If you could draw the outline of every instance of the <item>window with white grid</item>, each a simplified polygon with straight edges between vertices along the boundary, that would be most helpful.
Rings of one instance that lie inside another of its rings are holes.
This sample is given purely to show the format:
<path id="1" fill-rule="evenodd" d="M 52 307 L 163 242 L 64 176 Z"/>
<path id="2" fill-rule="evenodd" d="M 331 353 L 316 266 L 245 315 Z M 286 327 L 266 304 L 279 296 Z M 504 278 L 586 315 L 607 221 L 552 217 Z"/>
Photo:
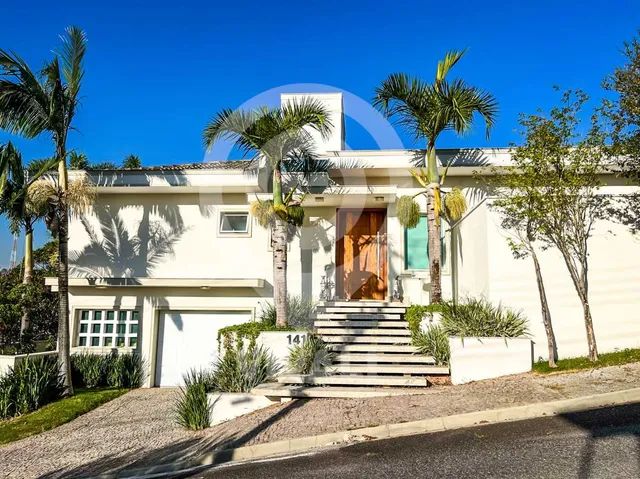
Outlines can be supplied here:
<path id="1" fill-rule="evenodd" d="M 129 347 L 133 348 L 137 347 L 139 332 L 139 311 L 135 310 L 80 310 L 79 315 L 77 342 L 77 346 L 90 347 Z"/>

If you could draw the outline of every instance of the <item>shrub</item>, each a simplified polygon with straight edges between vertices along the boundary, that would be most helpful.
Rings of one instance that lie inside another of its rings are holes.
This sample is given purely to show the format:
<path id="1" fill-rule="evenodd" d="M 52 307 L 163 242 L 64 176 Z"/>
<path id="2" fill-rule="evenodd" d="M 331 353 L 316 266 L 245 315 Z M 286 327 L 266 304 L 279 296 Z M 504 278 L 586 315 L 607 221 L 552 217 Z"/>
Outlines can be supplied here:
<path id="1" fill-rule="evenodd" d="M 450 352 L 448 336 L 444 329 L 438 325 L 431 325 L 424 331 L 419 331 L 413 335 L 412 341 L 413 345 L 417 347 L 420 353 L 426 355 L 433 357 L 437 365 L 444 365 L 449 363 L 450 356 Z"/>
<path id="2" fill-rule="evenodd" d="M 91 389 L 106 385 L 106 378 L 107 372 L 110 362 L 114 356 L 112 355 L 106 356 L 85 351 L 78 354 L 73 354 L 71 357 L 72 377 L 75 384 Z"/>
<path id="3" fill-rule="evenodd" d="M 500 304 L 494 305 L 484 298 L 471 298 L 457 304 L 452 301 L 440 303 L 442 317 L 441 324 L 446 333 L 450 336 L 475 337 L 518 337 L 528 335 L 528 329 L 527 320 L 521 313 L 505 307 Z"/>
<path id="4" fill-rule="evenodd" d="M 289 350 L 288 365 L 290 370 L 296 373 L 303 374 L 308 374 L 323 371 L 332 364 L 335 354 L 329 351 L 326 343 L 320 338 L 314 335 L 308 335 L 306 340 L 301 344 L 294 346 Z"/>
<path id="5" fill-rule="evenodd" d="M 139 354 L 132 352 L 117 355 L 113 354 L 109 356 L 109 363 L 107 367 L 107 386 L 115 388 L 136 388 L 141 387 L 146 377 L 146 363 Z"/>
<path id="6" fill-rule="evenodd" d="M 55 355 L 45 357 L 28 357 L 19 363 L 0 379 L 0 417 L 5 418 L 23 414 L 33 411 L 61 397 L 64 391 L 63 381 L 59 371 L 59 366 Z"/>
<path id="7" fill-rule="evenodd" d="M 300 296 L 287 296 L 287 320 L 289 327 L 298 330 L 309 330 L 313 329 L 313 316 L 315 305 L 313 301 L 305 299 Z M 261 322 L 266 324 L 275 326 L 276 322 L 276 312 L 275 305 L 271 303 L 266 303 L 261 312 L 260 317 Z"/>
<path id="8" fill-rule="evenodd" d="M 204 371 L 199 371 L 192 369 L 183 376 L 184 386 L 179 389 L 174 408 L 175 419 L 178 424 L 186 428 L 194 430 L 199 430 L 204 429 L 210 426 L 210 419 L 212 407 L 208 400 L 207 394 L 211 380 L 210 374 Z"/>
<path id="9" fill-rule="evenodd" d="M 272 354 L 262 347 L 246 347 L 236 344 L 235 346 L 227 347 L 224 355 L 215 362 L 212 378 L 215 389 L 224 392 L 248 392 L 258 385 L 272 378 L 279 372 L 280 368 Z"/>
<path id="10" fill-rule="evenodd" d="M 428 305 L 412 305 L 407 309 L 405 314 L 405 318 L 408 324 L 408 328 L 412 334 L 420 333 L 420 326 L 423 318 L 427 313 L 440 312 L 441 310 L 441 305 L 436 303 Z"/>

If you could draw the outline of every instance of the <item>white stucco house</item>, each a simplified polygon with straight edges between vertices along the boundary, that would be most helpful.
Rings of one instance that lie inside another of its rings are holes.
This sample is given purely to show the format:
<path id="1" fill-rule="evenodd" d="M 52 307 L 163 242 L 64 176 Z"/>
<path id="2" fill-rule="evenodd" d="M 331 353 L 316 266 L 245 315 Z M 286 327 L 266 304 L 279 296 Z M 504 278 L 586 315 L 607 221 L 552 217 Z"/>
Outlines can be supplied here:
<path id="1" fill-rule="evenodd" d="M 254 319 L 272 295 L 272 259 L 269 234 L 249 214 L 250 201 L 271 196 L 258 160 L 239 160 L 145 168 L 137 170 L 91 172 L 98 189 L 98 197 L 92 213 L 73 219 L 70 229 L 72 346 L 100 351 L 115 348 L 139 350 L 150 366 L 148 386 L 173 385 L 188 365 L 210 363 L 216 352 L 218 328 Z M 305 196 L 306 220 L 291 242 L 288 257 L 288 281 L 290 293 L 318 300 L 323 276 L 335 283 L 333 294 L 338 298 L 390 300 L 400 286 L 404 303 L 428 303 L 429 277 L 426 253 L 426 228 L 423 222 L 411 231 L 400 227 L 394 206 L 398 197 L 420 191 L 408 171 L 417 152 L 410 150 L 345 151 L 341 94 L 319 95 L 333 109 L 336 128 L 331 138 L 318 140 L 318 147 L 330 168 L 315 178 L 311 194 Z M 462 188 L 469 204 L 468 214 L 453 228 L 443 228 L 444 255 L 443 288 L 447 297 L 482 296 L 523 311 L 529 319 L 536 358 L 546 358 L 546 344 L 533 270 L 529 261 L 513 259 L 488 196 L 473 178 L 473 171 L 488 172 L 488 166 L 509 165 L 510 155 L 508 148 L 438 150 L 438 157 L 443 165 L 454 159 L 445 186 Z M 592 239 L 590 279 L 591 301 L 599 349 L 606 352 L 625 347 L 640 347 L 640 260 L 638 239 L 620 225 L 602 221 Z M 581 307 L 560 255 L 552 249 L 543 253 L 541 260 L 561 358 L 587 353 Z M 632 188 L 613 175 L 605 178 L 609 194 L 623 194 Z M 350 244 L 359 235 L 370 239 L 367 247 L 355 252 Z M 362 272 L 344 259 L 367 255 Z M 376 288 L 357 288 L 370 276 L 376 277 Z"/>

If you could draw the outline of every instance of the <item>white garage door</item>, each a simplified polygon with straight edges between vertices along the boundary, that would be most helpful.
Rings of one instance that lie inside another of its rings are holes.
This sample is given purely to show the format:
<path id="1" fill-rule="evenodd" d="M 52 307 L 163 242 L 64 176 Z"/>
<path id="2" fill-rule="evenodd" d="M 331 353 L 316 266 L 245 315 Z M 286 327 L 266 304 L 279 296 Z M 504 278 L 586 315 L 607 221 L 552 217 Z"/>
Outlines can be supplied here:
<path id="1" fill-rule="evenodd" d="M 182 375 L 192 368 L 201 369 L 210 367 L 217 357 L 218 349 L 217 333 L 220 328 L 231 325 L 243 323 L 251 320 L 250 311 L 209 311 L 205 312 L 195 311 L 167 311 L 160 313 L 159 322 L 155 382 L 157 386 L 176 386 L 182 384 Z"/>

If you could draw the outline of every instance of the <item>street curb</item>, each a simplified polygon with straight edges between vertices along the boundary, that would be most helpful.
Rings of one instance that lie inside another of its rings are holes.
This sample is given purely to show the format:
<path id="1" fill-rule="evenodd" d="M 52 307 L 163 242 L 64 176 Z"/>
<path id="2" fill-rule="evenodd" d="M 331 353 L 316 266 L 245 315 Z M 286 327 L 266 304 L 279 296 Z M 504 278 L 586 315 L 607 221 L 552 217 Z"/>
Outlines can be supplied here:
<path id="1" fill-rule="evenodd" d="M 104 479 L 129 478 L 175 477 L 195 473 L 210 466 L 231 462 L 261 459 L 274 456 L 305 452 L 315 449 L 329 446 L 344 445 L 365 441 L 386 439 L 411 435 L 437 432 L 484 425 L 560 415 L 608 406 L 614 406 L 640 402 L 640 387 L 626 390 L 533 404 L 459 414 L 408 422 L 376 426 L 278 441 L 210 452 L 192 460 L 150 467 L 124 470 L 114 474 L 109 474 L 98 476 Z"/>

